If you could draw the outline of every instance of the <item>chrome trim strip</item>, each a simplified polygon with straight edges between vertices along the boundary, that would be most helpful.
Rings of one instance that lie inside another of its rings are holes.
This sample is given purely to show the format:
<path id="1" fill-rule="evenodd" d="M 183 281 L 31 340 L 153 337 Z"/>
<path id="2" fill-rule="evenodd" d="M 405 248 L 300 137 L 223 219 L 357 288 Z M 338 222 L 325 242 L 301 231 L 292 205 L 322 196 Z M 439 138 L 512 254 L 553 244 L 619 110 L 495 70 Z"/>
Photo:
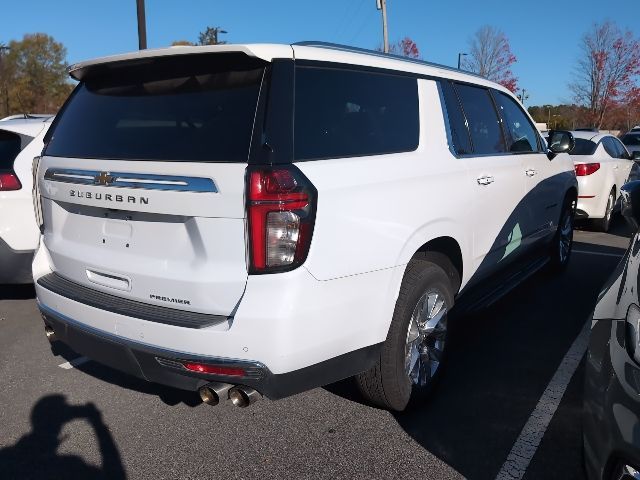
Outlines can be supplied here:
<path id="1" fill-rule="evenodd" d="M 201 193 L 219 193 L 214 181 L 209 178 L 134 173 L 56 168 L 48 168 L 44 176 L 45 180 L 74 184 L 106 186 L 121 188 L 125 188 L 170 191 L 183 191 Z"/>

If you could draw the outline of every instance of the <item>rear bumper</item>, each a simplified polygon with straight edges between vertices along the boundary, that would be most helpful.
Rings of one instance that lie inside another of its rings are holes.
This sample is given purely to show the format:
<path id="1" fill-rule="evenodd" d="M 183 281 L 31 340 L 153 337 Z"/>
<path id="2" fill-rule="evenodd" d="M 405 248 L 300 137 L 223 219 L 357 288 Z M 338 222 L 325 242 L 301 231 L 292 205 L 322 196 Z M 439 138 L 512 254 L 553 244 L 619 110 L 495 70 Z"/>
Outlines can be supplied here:
<path id="1" fill-rule="evenodd" d="M 39 307 L 45 324 L 55 331 L 55 341 L 63 343 L 78 353 L 107 366 L 147 381 L 185 390 L 193 391 L 210 382 L 215 381 L 249 386 L 271 399 L 279 399 L 351 376 L 370 368 L 378 358 L 382 344 L 373 345 L 297 370 L 282 374 L 274 374 L 264 365 L 259 362 L 187 354 L 160 348 L 106 333 L 70 318 L 39 302 Z M 180 360 L 244 369 L 246 376 L 209 375 L 190 371 L 180 366 Z"/>
<path id="2" fill-rule="evenodd" d="M 11 247 L 0 238 L 0 284 L 26 284 L 33 283 L 33 279 L 31 269 L 31 265 L 35 251 L 18 251 L 11 249 Z"/>

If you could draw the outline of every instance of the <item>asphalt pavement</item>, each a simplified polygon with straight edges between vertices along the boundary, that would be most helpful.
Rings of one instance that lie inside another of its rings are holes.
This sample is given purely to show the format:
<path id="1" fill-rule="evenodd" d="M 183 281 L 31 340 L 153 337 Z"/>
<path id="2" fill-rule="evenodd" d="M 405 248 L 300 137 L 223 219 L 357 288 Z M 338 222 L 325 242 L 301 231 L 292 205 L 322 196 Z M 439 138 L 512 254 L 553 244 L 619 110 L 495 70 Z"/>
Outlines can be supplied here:
<path id="1" fill-rule="evenodd" d="M 221 478 L 450 478 L 495 479 L 564 356 L 583 327 L 596 302 L 597 295 L 627 247 L 629 232 L 618 218 L 610 235 L 583 230 L 576 233 L 574 251 L 569 268 L 559 276 L 538 273 L 490 308 L 470 316 L 453 318 L 448 365 L 431 399 L 401 414 L 394 414 L 365 405 L 351 382 L 347 380 L 275 402 L 265 399 L 246 409 L 233 408 L 230 404 L 212 407 L 200 403 L 197 395 L 151 385 L 81 358 L 69 350 L 51 348 L 44 335 L 42 322 L 36 308 L 33 287 L 0 287 L 0 478 L 130 478 L 134 479 Z M 581 419 L 583 370 L 581 364 L 568 383 L 564 396 L 525 472 L 524 479 L 582 479 Z"/>

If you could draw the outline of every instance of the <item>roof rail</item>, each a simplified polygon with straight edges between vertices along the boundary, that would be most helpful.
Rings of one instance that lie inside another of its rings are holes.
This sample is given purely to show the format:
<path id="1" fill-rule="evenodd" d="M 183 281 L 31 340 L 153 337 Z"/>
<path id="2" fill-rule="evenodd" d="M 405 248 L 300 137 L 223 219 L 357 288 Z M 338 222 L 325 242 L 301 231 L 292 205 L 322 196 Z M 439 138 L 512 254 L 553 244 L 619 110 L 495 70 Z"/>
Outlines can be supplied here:
<path id="1" fill-rule="evenodd" d="M 304 41 L 294 43 L 291 45 L 330 49 L 354 53 L 360 53 L 384 58 L 388 58 L 442 69 L 454 72 L 462 73 L 480 78 L 485 78 L 473 72 L 462 70 L 449 66 L 394 54 L 386 53 L 374 50 L 327 42 L 319 41 Z"/>

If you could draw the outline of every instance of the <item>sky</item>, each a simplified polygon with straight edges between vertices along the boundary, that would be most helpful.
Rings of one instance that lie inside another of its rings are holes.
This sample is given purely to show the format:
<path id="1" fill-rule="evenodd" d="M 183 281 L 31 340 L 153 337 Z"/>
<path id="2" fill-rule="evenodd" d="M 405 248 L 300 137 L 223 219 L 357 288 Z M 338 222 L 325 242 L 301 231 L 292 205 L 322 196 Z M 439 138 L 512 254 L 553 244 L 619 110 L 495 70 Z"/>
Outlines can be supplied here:
<path id="1" fill-rule="evenodd" d="M 592 0 L 541 0 L 526 2 L 487 0 L 387 0 L 390 42 L 407 36 L 417 42 L 423 60 L 456 66 L 458 53 L 468 51 L 470 38 L 482 25 L 493 25 L 505 33 L 518 60 L 512 69 L 528 95 L 526 106 L 570 102 L 572 97 L 568 86 L 579 55 L 581 39 L 594 23 L 609 19 L 640 37 L 640 20 L 627 12 L 636 11 L 640 0 L 618 0 L 609 10 L 604 2 Z M 220 26 L 229 33 L 220 36 L 231 43 L 290 43 L 307 40 L 332 42 L 374 49 L 382 43 L 381 14 L 376 8 L 376 0 L 180 0 L 146 0 L 148 48 L 168 47 L 174 39 L 196 41 L 199 33 L 209 26 Z M 70 64 L 89 58 L 137 50 L 136 0 L 19 0 L 2 0 L 0 11 L 0 44 L 21 39 L 24 34 L 42 32 L 52 36 L 67 48 L 67 59 Z"/>

